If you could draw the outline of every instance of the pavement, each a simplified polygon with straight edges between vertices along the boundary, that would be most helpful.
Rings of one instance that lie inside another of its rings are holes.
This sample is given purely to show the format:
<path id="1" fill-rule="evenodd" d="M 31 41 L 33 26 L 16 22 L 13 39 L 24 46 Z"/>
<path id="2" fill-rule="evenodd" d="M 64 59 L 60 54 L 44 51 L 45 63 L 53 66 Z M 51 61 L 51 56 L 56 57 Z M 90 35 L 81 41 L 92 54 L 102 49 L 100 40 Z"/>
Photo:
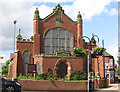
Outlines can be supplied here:
<path id="1" fill-rule="evenodd" d="M 120 83 L 114 83 L 116 84 L 111 84 L 108 86 L 110 87 L 97 89 L 93 92 L 120 92 Z"/>

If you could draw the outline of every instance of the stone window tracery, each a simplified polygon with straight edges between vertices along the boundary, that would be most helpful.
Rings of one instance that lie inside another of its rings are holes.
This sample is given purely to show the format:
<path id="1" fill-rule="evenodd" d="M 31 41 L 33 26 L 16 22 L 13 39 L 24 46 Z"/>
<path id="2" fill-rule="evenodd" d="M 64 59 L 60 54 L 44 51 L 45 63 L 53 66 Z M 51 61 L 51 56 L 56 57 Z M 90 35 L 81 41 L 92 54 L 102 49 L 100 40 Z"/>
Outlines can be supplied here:
<path id="1" fill-rule="evenodd" d="M 73 42 L 73 38 L 74 38 L 72 33 L 66 29 L 57 27 L 58 28 L 53 28 L 47 31 L 45 35 L 44 42 L 44 53 L 47 54 L 54 54 L 55 51 L 60 51 L 62 49 L 66 49 L 64 50 L 71 51 L 69 50 L 73 49 L 74 45 Z"/>

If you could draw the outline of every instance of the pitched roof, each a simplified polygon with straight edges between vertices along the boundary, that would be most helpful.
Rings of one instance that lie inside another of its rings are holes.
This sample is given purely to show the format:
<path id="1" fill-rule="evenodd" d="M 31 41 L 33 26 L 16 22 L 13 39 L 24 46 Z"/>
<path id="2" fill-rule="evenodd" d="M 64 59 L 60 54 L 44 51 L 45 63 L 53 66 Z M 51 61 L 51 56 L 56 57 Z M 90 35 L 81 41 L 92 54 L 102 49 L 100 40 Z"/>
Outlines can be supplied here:
<path id="1" fill-rule="evenodd" d="M 54 10 L 53 8 L 53 12 L 41 20 L 44 21 L 45 21 L 52 16 L 58 12 L 58 11 L 65 15 L 69 20 L 71 20 L 72 23 L 76 24 L 76 22 L 74 21 L 64 13 L 64 11 L 60 5 L 59 3 L 55 8 Z"/>
<path id="2" fill-rule="evenodd" d="M 104 56 L 108 57 L 112 57 L 112 55 L 105 51 L 103 54 L 104 54 Z"/>

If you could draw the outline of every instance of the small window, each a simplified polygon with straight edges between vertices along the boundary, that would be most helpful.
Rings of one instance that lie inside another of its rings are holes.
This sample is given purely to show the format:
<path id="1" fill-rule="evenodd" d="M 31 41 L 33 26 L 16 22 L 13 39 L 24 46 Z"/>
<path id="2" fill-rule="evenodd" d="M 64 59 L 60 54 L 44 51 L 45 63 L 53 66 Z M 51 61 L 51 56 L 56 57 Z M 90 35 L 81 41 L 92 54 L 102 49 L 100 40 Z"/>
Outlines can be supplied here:
<path id="1" fill-rule="evenodd" d="M 110 69 L 113 69 L 113 59 L 109 59 Z"/>
<path id="2" fill-rule="evenodd" d="M 108 75 L 107 73 L 106 78 L 109 79 L 109 74 Z"/>
<path id="3" fill-rule="evenodd" d="M 37 64 L 37 73 L 40 73 L 41 71 L 41 66 L 39 62 Z"/>

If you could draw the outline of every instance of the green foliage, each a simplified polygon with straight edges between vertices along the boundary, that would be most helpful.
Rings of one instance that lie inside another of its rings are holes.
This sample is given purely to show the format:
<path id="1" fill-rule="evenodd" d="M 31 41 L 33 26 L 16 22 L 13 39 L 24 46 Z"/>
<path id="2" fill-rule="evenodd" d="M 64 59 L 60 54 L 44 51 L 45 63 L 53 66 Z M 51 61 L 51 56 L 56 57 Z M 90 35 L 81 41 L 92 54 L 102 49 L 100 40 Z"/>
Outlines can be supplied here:
<path id="1" fill-rule="evenodd" d="M 117 75 L 120 76 L 120 65 L 116 70 Z"/>
<path id="2" fill-rule="evenodd" d="M 73 72 L 70 76 L 70 80 L 87 80 L 87 75 L 84 71 L 80 70 Z"/>
<path id="3" fill-rule="evenodd" d="M 90 53 L 91 54 L 98 55 L 102 55 L 103 53 L 106 49 L 100 47 L 92 48 L 92 50 L 88 49 L 86 49 L 78 47 L 79 48 L 75 48 L 73 49 L 74 55 L 79 56 L 84 56 Z"/>
<path id="4" fill-rule="evenodd" d="M 27 77 L 22 75 L 22 73 L 16 78 L 21 79 L 27 79 Z"/>
<path id="5" fill-rule="evenodd" d="M 48 80 L 52 81 L 53 80 L 57 80 L 57 78 L 53 76 L 49 73 L 48 72 L 46 73 L 41 73 L 37 74 L 36 79 L 37 80 Z"/>
<path id="6" fill-rule="evenodd" d="M 48 73 L 42 73 L 36 74 L 36 76 L 35 80 L 50 80 L 51 81 L 56 80 L 69 81 L 67 77 L 67 75 L 63 78 L 59 78 L 54 76 L 47 72 Z M 70 76 L 70 80 L 86 80 L 87 79 L 87 75 L 84 71 L 81 70 L 73 72 Z M 30 79 L 34 80 L 34 78 L 32 74 L 26 75 L 28 76 L 24 76 L 21 74 L 16 78 L 21 79 Z"/>
<path id="7" fill-rule="evenodd" d="M 30 79 L 34 80 L 33 74 L 31 73 L 25 76 L 24 74 L 23 76 L 21 72 L 20 75 L 16 78 L 21 79 Z"/>
<path id="8" fill-rule="evenodd" d="M 93 54 L 101 54 L 107 49 L 101 48 L 95 48 L 93 52 Z"/>
<path id="9" fill-rule="evenodd" d="M 13 78 L 11 76 L 7 74 L 3 74 L 2 77 Z"/>
<path id="10" fill-rule="evenodd" d="M 80 48 L 75 48 L 74 50 L 73 48 L 74 55 L 77 54 L 79 54 L 79 56 L 85 56 L 85 53 L 87 50 L 83 48 L 82 49 Z"/>
<path id="11" fill-rule="evenodd" d="M 8 69 L 10 60 L 8 60 L 7 62 L 6 60 L 6 65 L 3 65 L 2 68 L 2 73 L 5 75 L 9 74 L 8 73 Z"/>

